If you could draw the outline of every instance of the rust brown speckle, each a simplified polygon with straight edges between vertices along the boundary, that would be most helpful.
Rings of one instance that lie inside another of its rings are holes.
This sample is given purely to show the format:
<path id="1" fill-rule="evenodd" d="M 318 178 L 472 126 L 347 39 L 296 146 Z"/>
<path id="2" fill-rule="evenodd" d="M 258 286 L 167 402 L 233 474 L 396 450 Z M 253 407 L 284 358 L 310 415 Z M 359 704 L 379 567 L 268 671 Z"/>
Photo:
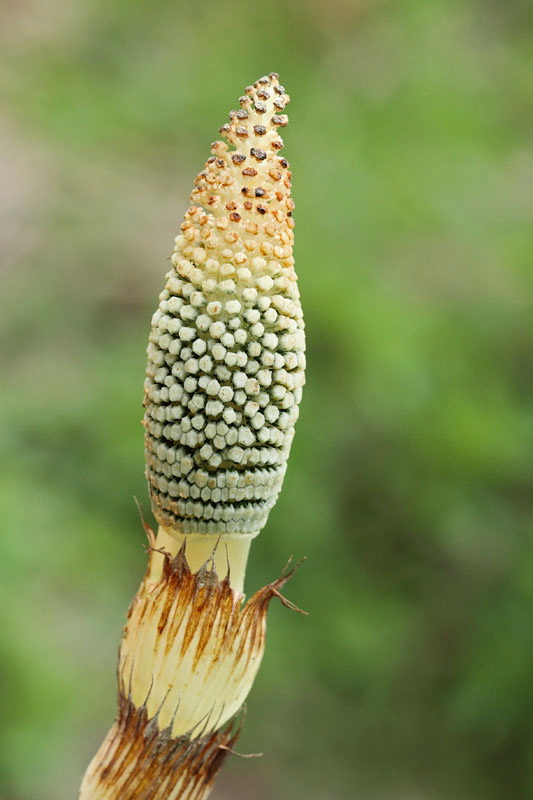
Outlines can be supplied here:
<path id="1" fill-rule="evenodd" d="M 250 155 L 256 159 L 258 161 L 262 161 L 266 159 L 267 155 L 265 151 L 261 149 L 253 147 L 250 150 Z"/>

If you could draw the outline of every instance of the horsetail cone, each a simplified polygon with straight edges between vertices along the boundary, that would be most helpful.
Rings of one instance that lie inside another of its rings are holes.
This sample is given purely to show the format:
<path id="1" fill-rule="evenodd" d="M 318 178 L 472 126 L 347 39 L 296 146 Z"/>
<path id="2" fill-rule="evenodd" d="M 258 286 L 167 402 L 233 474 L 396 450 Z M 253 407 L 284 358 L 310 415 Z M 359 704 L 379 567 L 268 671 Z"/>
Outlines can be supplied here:
<path id="1" fill-rule="evenodd" d="M 172 267 L 152 321 L 145 386 L 145 445 L 147 472 L 153 512 L 160 525 L 185 534 L 255 534 L 262 529 L 281 489 L 304 382 L 305 350 L 304 326 L 292 251 L 294 226 L 289 164 L 280 152 L 284 144 L 277 130 L 288 123 L 284 110 L 289 98 L 274 72 L 247 88 L 221 131 L 226 141 L 215 141 L 204 169 L 199 173 L 171 259 Z"/>

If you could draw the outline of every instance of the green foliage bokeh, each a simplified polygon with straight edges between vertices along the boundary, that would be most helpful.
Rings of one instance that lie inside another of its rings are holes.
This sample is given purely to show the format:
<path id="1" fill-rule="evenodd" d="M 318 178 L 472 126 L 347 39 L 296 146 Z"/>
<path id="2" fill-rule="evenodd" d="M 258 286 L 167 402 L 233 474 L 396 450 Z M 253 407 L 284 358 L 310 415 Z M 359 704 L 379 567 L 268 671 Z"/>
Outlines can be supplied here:
<path id="1" fill-rule="evenodd" d="M 252 693 L 240 751 L 264 751 L 262 760 L 230 762 L 213 797 L 396 800 L 495 800 L 533 796 L 533 553 L 531 531 L 531 328 L 527 300 L 531 287 L 533 153 L 530 139 L 533 80 L 531 11 L 525 2 L 342 0 L 193 3 L 111 0 L 33 1 L 0 9 L 0 145 L 3 260 L 0 299 L 1 360 L 0 496 L 4 531 L 0 589 L 2 685 L 5 693 L 0 764 L 0 796 L 5 800 L 67 800 L 114 715 L 114 663 L 124 615 L 144 567 L 143 534 L 132 496 L 147 504 L 143 468 L 141 396 L 148 325 L 194 176 L 208 156 L 210 144 L 245 85 L 275 69 L 291 95 L 285 152 L 292 165 L 296 211 L 296 256 L 308 336 L 307 384 L 284 491 L 252 553 L 247 581 L 249 592 L 276 576 L 289 555 L 309 557 L 286 593 L 311 614 L 305 619 L 273 606 L 265 661 Z"/>

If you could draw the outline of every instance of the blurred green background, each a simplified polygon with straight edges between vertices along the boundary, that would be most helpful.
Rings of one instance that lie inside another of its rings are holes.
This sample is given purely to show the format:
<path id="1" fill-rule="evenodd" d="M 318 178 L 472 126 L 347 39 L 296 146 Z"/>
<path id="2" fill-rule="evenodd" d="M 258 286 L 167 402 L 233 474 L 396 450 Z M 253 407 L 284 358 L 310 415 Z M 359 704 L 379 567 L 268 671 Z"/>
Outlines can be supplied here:
<path id="1" fill-rule="evenodd" d="M 143 534 L 132 495 L 147 503 L 143 467 L 141 395 L 149 321 L 193 180 L 242 88 L 266 72 L 277 70 L 292 97 L 285 153 L 293 165 L 298 270 L 307 323 L 309 368 L 301 415 L 282 497 L 252 552 L 247 583 L 249 593 L 277 575 L 289 555 L 309 557 L 286 593 L 311 614 L 305 619 L 273 604 L 265 661 L 251 696 L 240 751 L 266 753 L 254 761 L 231 760 L 212 795 L 218 799 L 490 800 L 533 797 L 533 552 L 531 532 L 531 333 L 526 305 L 531 286 L 533 151 L 531 147 L 533 80 L 531 5 L 523 0 L 403 0 L 284 0 L 187 3 L 131 0 L 11 0 L 0 5 L 1 410 L 1 684 L 4 695 L 1 732 L 0 793 L 1 800 L 68 800 L 115 713 L 115 659 L 125 612 L 144 569 Z"/>

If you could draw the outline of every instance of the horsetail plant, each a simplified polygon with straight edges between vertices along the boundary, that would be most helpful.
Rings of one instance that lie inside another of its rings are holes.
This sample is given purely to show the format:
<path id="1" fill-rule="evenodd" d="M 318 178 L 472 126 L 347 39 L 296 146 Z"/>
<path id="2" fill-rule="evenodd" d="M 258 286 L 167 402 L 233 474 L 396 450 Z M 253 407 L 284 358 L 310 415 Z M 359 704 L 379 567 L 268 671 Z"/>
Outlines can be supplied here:
<path id="1" fill-rule="evenodd" d="M 292 252 L 294 226 L 289 165 L 280 152 L 284 144 L 277 131 L 288 123 L 284 110 L 289 98 L 274 72 L 248 87 L 220 131 L 226 141 L 214 141 L 208 161 L 196 179 L 189 208 L 175 242 L 171 269 L 151 324 L 144 406 L 146 469 L 154 515 L 159 525 L 157 535 L 145 524 L 149 542 L 149 567 L 130 607 L 119 654 L 117 719 L 83 778 L 79 800 L 200 800 L 209 796 L 215 776 L 237 739 L 240 724 L 234 720 L 252 685 L 263 654 L 267 608 L 273 595 L 293 607 L 279 592 L 293 570 L 260 590 L 243 606 L 244 575 L 251 542 L 265 524 L 282 485 L 304 382 L 304 327 Z"/>

